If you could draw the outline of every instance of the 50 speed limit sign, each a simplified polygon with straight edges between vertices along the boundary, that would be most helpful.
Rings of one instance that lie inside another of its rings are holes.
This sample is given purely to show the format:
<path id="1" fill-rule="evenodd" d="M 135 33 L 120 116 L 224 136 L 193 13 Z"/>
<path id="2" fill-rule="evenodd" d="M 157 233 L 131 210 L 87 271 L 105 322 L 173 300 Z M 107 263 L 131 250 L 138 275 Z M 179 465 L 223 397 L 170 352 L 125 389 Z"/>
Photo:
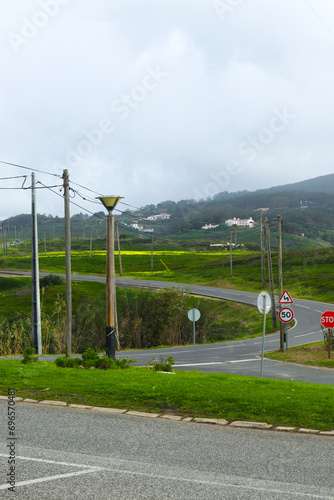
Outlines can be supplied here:
<path id="1" fill-rule="evenodd" d="M 294 316 L 293 310 L 287 307 L 283 307 L 279 312 L 279 318 L 281 322 L 287 323 L 293 320 Z"/>

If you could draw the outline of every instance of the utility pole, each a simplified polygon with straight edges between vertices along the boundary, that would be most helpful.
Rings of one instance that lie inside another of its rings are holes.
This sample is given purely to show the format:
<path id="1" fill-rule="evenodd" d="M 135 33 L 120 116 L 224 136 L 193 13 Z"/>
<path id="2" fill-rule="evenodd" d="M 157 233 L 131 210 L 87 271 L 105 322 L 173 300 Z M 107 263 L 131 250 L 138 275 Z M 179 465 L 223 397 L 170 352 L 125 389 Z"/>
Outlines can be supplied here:
<path id="1" fill-rule="evenodd" d="M 93 228 L 91 228 L 90 244 L 90 259 L 92 255 L 92 236 Z"/>
<path id="2" fill-rule="evenodd" d="M 282 246 L 282 219 L 280 215 L 278 215 L 278 269 L 279 291 L 279 296 L 281 297 L 283 293 L 283 269 Z M 284 330 L 285 325 L 280 321 L 280 349 L 283 353 L 284 351 Z M 279 304 L 279 309 L 281 309 L 281 304 Z"/>
<path id="3" fill-rule="evenodd" d="M 275 302 L 274 283 L 273 278 L 272 263 L 271 258 L 270 237 L 270 231 L 268 225 L 268 220 L 267 218 L 265 219 L 266 229 L 267 250 L 268 258 L 269 282 L 270 284 L 270 291 L 272 302 L 272 328 L 276 328 L 277 324 L 276 315 Z"/>
<path id="4" fill-rule="evenodd" d="M 230 232 L 230 277 L 232 277 L 232 229 Z"/>
<path id="5" fill-rule="evenodd" d="M 263 232 L 262 213 L 260 213 L 260 235 L 261 255 L 261 276 L 262 288 L 266 287 L 265 286 L 265 256 L 264 251 Z"/>
<path id="6" fill-rule="evenodd" d="M 115 359 L 115 349 L 116 340 L 115 323 L 115 312 L 116 308 L 115 299 L 116 281 L 115 277 L 114 256 L 114 216 L 108 212 L 107 219 L 107 233 L 106 237 L 107 243 L 107 265 L 106 276 L 107 298 L 107 309 L 106 346 L 106 355 L 111 358 Z"/>
<path id="7" fill-rule="evenodd" d="M 38 238 L 37 219 L 35 197 L 35 175 L 33 171 L 32 176 L 32 346 L 38 355 L 42 355 L 41 332 L 40 300 L 39 272 L 38 249 Z"/>
<path id="8" fill-rule="evenodd" d="M 153 237 L 151 237 L 151 272 L 153 272 Z"/>
<path id="9" fill-rule="evenodd" d="M 123 273 L 122 266 L 121 254 L 120 245 L 119 232 L 117 218 L 116 221 L 116 226 L 117 240 L 118 246 L 119 262 L 120 274 L 122 277 Z"/>
<path id="10" fill-rule="evenodd" d="M 44 252 L 46 256 L 46 239 L 45 228 L 43 228 L 44 243 Z"/>
<path id="11" fill-rule="evenodd" d="M 69 181 L 68 170 L 64 168 L 63 173 L 64 202 L 65 228 L 65 252 L 66 274 L 66 348 L 66 356 L 71 358 L 71 344 L 72 322 L 72 299 L 71 276 L 71 243 L 70 220 L 70 209 L 69 186 Z"/>

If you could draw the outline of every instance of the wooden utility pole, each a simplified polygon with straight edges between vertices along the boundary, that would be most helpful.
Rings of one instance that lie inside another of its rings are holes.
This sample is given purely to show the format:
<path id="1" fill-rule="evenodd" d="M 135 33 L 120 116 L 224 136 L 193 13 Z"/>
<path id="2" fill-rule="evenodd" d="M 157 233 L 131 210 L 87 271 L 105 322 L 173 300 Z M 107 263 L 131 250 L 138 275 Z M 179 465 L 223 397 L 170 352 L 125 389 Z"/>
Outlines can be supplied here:
<path id="1" fill-rule="evenodd" d="M 232 277 L 232 249 L 232 229 L 230 232 L 230 276 Z"/>
<path id="2" fill-rule="evenodd" d="M 44 245 L 44 252 L 46 256 L 46 237 L 45 228 L 43 228 Z"/>
<path id="3" fill-rule="evenodd" d="M 66 168 L 63 172 L 64 203 L 65 229 L 65 252 L 66 274 L 66 349 L 66 356 L 71 358 L 71 344 L 72 322 L 72 299 L 71 276 L 71 243 L 70 220 L 70 208 L 69 185 L 69 180 L 68 171 Z"/>
<path id="4" fill-rule="evenodd" d="M 260 236 L 261 256 L 261 275 L 262 289 L 263 287 L 264 289 L 266 280 L 265 279 L 265 258 L 264 249 L 263 232 L 262 213 L 260 213 Z"/>
<path id="5" fill-rule="evenodd" d="M 111 358 L 115 359 L 116 343 L 115 313 L 116 309 L 116 299 L 115 295 L 116 291 L 116 284 L 114 260 L 114 216 L 109 212 L 107 216 L 107 226 L 106 239 L 107 249 L 106 256 L 107 254 L 106 271 L 106 294 L 107 298 L 106 317 L 106 355 Z"/>
<path id="6" fill-rule="evenodd" d="M 38 355 L 42 355 L 41 326 L 40 303 L 39 269 L 38 250 L 38 237 L 37 218 L 35 196 L 35 175 L 33 171 L 32 176 L 32 247 L 32 346 Z"/>
<path id="7" fill-rule="evenodd" d="M 153 237 L 151 237 L 151 272 L 153 272 Z"/>
<path id="8" fill-rule="evenodd" d="M 121 277 L 123 275 L 122 264 L 121 256 L 120 243 L 119 235 L 118 224 L 117 219 L 116 222 L 116 227 L 117 241 L 118 245 L 119 263 L 120 273 Z M 116 330 L 117 332 L 117 327 Z"/>
<path id="9" fill-rule="evenodd" d="M 282 219 L 280 215 L 278 215 L 278 269 L 279 291 L 279 297 L 281 297 L 283 293 L 283 269 L 282 246 Z M 284 334 L 285 326 L 280 320 L 280 349 L 283 353 L 284 351 Z M 279 309 L 281 309 L 281 304 L 279 304 Z"/>
<path id="10" fill-rule="evenodd" d="M 275 298 L 274 287 L 273 275 L 272 266 L 271 256 L 270 239 L 270 231 L 268 225 L 268 220 L 267 218 L 265 219 L 266 231 L 267 248 L 268 260 L 269 279 L 270 287 L 270 293 L 272 301 L 272 310 L 271 308 L 272 316 L 272 328 L 276 328 L 277 324 L 276 315 Z"/>

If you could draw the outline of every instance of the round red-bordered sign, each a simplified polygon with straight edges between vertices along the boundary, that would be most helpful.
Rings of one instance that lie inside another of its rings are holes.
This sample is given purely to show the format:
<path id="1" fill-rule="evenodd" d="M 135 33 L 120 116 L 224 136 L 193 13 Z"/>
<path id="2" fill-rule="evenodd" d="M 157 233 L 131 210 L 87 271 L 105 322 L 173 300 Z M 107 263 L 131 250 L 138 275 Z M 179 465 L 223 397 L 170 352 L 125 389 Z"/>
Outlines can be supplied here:
<path id="1" fill-rule="evenodd" d="M 285 322 L 283 323 L 288 323 L 293 320 L 294 316 L 294 313 L 292 309 L 287 307 L 285 307 L 279 310 L 279 317 L 280 321 Z"/>

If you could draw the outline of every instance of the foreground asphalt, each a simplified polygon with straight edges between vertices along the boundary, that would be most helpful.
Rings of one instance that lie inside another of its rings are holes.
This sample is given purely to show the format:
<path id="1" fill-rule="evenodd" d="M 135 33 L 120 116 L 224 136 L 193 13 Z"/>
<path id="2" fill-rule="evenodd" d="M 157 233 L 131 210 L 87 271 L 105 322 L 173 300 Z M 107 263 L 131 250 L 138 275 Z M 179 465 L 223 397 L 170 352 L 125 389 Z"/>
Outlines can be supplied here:
<path id="1" fill-rule="evenodd" d="M 9 452 L 6 428 L 7 403 L 0 400 L 0 420 L 4 431 L 0 437 L 0 497 L 30 500 L 51 500 L 80 498 L 91 499 L 153 500 L 158 499 L 206 500 L 217 499 L 240 500 L 288 500 L 313 499 L 334 500 L 334 477 L 332 473 L 333 447 L 333 437 L 237 428 L 181 421 L 137 417 L 107 413 L 100 410 L 87 410 L 46 406 L 38 404 L 16 403 L 16 431 L 17 439 L 15 447 L 15 493 L 7 491 L 8 456 Z"/>

